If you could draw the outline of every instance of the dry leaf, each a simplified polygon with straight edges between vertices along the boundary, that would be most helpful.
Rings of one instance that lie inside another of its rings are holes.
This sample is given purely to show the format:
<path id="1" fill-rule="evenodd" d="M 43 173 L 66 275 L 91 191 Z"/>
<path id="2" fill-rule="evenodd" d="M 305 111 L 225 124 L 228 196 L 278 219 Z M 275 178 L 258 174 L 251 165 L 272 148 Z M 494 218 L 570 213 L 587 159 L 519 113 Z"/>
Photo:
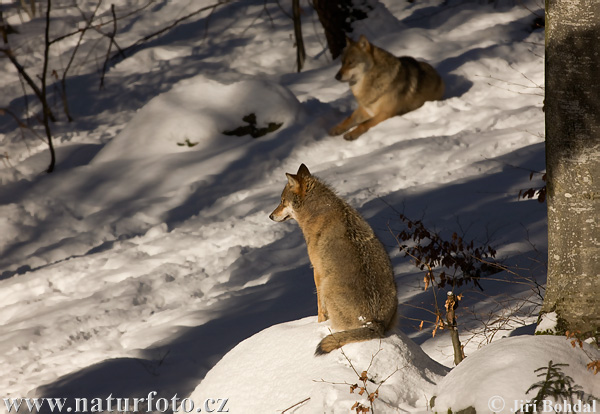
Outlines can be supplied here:
<path id="1" fill-rule="evenodd" d="M 594 371 L 594 375 L 598 374 L 599 371 L 600 373 L 600 360 L 596 360 L 587 364 L 587 369 L 593 371 Z"/>

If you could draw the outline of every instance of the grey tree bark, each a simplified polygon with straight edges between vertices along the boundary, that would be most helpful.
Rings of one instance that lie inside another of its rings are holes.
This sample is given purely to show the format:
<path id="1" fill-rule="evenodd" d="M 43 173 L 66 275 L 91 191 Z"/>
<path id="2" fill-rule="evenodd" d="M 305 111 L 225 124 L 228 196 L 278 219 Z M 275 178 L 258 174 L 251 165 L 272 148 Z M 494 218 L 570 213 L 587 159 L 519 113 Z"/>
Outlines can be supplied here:
<path id="1" fill-rule="evenodd" d="M 313 5 L 318 15 L 325 32 L 327 43 L 333 59 L 337 58 L 344 49 L 346 40 L 345 41 L 346 34 L 352 30 L 348 22 L 350 16 L 348 7 L 342 9 L 342 3 L 348 3 L 351 8 L 352 0 L 313 0 Z"/>
<path id="2" fill-rule="evenodd" d="M 333 60 L 341 55 L 346 43 L 346 36 L 352 32 L 351 22 L 367 18 L 366 10 L 370 9 L 365 0 L 313 0 L 313 6 L 317 13 L 320 21 L 324 29 L 327 42 Z"/>
<path id="3" fill-rule="evenodd" d="M 546 29 L 545 90 L 546 152 L 548 203 L 548 278 L 542 313 L 557 311 L 559 330 L 579 331 L 588 337 L 593 336 L 598 342 L 600 327 L 600 2 L 596 0 L 546 0 Z"/>

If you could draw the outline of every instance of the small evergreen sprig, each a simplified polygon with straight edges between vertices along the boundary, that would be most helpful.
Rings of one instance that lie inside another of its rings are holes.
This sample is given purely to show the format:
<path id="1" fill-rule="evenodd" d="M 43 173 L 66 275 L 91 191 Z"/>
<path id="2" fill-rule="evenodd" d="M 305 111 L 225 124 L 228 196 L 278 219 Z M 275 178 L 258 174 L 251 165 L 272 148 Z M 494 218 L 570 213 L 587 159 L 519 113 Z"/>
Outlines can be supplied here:
<path id="1" fill-rule="evenodd" d="M 535 411 L 538 412 L 540 402 L 551 396 L 556 401 L 567 400 L 571 403 L 574 403 L 575 398 L 580 399 L 583 395 L 582 389 L 579 385 L 575 384 L 573 379 L 564 373 L 561 368 L 569 365 L 559 363 L 555 364 L 550 360 L 547 367 L 542 367 L 535 370 L 538 378 L 545 378 L 541 381 L 537 382 L 530 386 L 526 392 L 528 395 L 530 391 L 538 390 L 536 395 L 531 402 L 535 405 Z"/>

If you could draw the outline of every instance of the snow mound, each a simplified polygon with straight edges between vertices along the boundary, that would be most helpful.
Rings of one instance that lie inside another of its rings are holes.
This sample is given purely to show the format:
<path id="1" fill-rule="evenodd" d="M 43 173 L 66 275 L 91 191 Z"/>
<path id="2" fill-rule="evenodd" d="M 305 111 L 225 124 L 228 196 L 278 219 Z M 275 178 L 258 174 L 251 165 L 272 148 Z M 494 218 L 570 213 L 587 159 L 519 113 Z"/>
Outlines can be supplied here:
<path id="1" fill-rule="evenodd" d="M 362 384 L 352 367 L 359 373 L 367 370 L 369 379 L 367 392 L 374 392 L 382 381 L 374 406 L 379 413 L 398 412 L 398 408 L 414 411 L 416 407 L 424 411 L 436 383 L 447 372 L 446 368 L 429 358 L 415 343 L 402 333 L 395 333 L 383 339 L 351 344 L 343 347 L 344 355 L 339 349 L 325 356 L 314 357 L 315 349 L 320 340 L 329 333 L 328 323 L 316 323 L 316 317 L 308 317 L 300 320 L 272 326 L 241 342 L 221 359 L 209 372 L 189 398 L 193 401 L 200 401 L 206 398 L 228 398 L 227 406 L 231 412 L 280 412 L 300 402 L 290 413 L 347 413 L 356 401 L 368 407 L 367 394 L 350 393 L 350 384 Z"/>
<path id="2" fill-rule="evenodd" d="M 541 380 L 534 371 L 539 368 L 546 367 L 551 359 L 554 365 L 560 363 L 569 365 L 561 368 L 563 373 L 571 377 L 575 384 L 579 385 L 587 395 L 600 396 L 600 381 L 585 367 L 592 359 L 600 359 L 600 352 L 584 343 L 584 350 L 572 346 L 570 340 L 560 336 L 537 335 L 505 338 L 495 341 L 469 356 L 455 368 L 438 384 L 434 406 L 434 411 L 442 413 L 449 409 L 456 412 L 471 406 L 479 413 L 494 411 L 498 413 L 511 413 L 515 411 L 515 401 L 519 404 L 535 397 L 537 390 L 526 393 L 530 386 Z"/>
<path id="3" fill-rule="evenodd" d="M 148 156 L 207 149 L 229 149 L 232 145 L 239 144 L 239 138 L 223 135 L 224 130 L 234 130 L 239 127 L 249 125 L 241 119 L 250 114 L 256 114 L 256 127 L 261 128 L 271 123 L 282 123 L 282 129 L 296 122 L 301 111 L 301 105 L 292 92 L 279 84 L 261 80 L 244 80 L 228 84 L 217 82 L 201 75 L 178 82 L 170 91 L 159 95 L 139 110 L 123 131 L 112 140 L 94 159 L 94 163 L 126 158 L 140 158 Z"/>

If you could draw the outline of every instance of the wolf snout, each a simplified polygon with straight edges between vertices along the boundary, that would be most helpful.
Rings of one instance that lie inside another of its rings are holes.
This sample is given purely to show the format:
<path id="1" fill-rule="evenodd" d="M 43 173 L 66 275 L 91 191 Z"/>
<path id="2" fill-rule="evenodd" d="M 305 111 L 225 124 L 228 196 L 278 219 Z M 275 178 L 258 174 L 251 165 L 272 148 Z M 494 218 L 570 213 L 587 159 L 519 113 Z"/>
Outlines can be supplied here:
<path id="1" fill-rule="evenodd" d="M 336 75 L 335 74 L 335 79 L 339 81 L 343 80 L 342 79 L 342 76 L 341 71 L 338 71 Z"/>

